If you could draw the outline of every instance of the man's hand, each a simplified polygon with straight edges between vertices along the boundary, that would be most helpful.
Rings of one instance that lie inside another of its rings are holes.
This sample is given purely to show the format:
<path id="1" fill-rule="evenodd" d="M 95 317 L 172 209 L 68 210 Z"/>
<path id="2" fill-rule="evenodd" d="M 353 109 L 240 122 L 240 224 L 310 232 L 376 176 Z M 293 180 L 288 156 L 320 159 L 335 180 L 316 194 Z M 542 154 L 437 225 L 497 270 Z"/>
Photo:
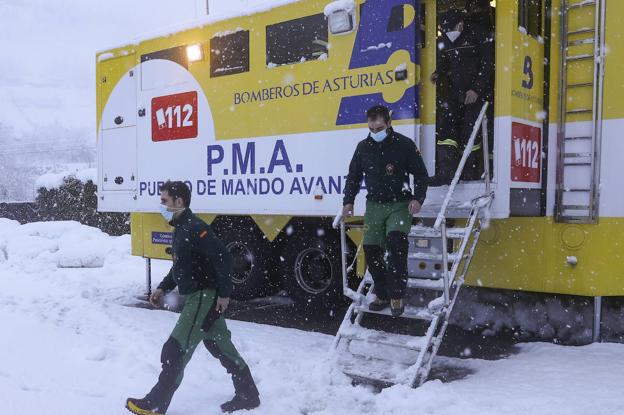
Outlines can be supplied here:
<path id="1" fill-rule="evenodd" d="M 436 84 L 439 77 L 439 74 L 437 72 L 433 72 L 430 77 L 430 79 L 431 83 Z"/>
<path id="2" fill-rule="evenodd" d="M 420 212 L 422 206 L 421 205 L 417 200 L 413 200 L 409 203 L 409 207 L 408 207 L 410 214 L 414 215 Z"/>
<path id="3" fill-rule="evenodd" d="M 475 103 L 478 97 L 478 95 L 474 90 L 470 90 L 466 92 L 465 103 L 465 105 L 469 105 Z"/>
<path id="4" fill-rule="evenodd" d="M 157 290 L 153 291 L 149 299 L 150 304 L 155 307 L 157 308 L 161 308 L 160 303 L 159 303 L 164 294 L 164 290 L 160 289 L 155 289 Z"/>
<path id="5" fill-rule="evenodd" d="M 354 204 L 347 204 L 343 206 L 342 216 L 345 217 L 349 217 L 353 215 Z"/>
<path id="6" fill-rule="evenodd" d="M 217 298 L 216 309 L 218 313 L 222 313 L 225 312 L 229 305 L 229 298 L 223 298 L 219 297 Z"/>

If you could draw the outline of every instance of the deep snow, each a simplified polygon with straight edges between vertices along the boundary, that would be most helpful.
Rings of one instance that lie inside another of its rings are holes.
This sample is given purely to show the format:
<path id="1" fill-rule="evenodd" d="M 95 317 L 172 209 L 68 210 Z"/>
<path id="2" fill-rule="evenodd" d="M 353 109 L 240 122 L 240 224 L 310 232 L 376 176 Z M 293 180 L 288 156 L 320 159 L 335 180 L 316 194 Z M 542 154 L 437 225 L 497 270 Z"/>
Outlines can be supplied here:
<path id="1" fill-rule="evenodd" d="M 160 350 L 178 317 L 175 313 L 127 307 L 133 296 L 143 290 L 144 260 L 129 255 L 130 237 L 110 237 L 97 230 L 71 222 L 20 224 L 0 218 L 0 322 L 3 332 L 0 348 L 0 395 L 5 415 L 42 414 L 122 414 L 126 396 L 140 396 L 150 388 L 158 375 Z M 439 362 L 473 372 L 463 379 L 448 383 L 432 380 L 416 391 L 400 385 L 377 392 L 368 386 L 352 387 L 349 378 L 332 370 L 328 353 L 332 336 L 251 323 L 228 321 L 234 341 L 251 367 L 262 395 L 262 407 L 249 413 L 260 414 L 461 414 L 553 415 L 620 414 L 624 408 L 624 398 L 619 391 L 624 375 L 624 344 L 597 344 L 581 347 L 569 347 L 537 343 L 520 345 L 518 353 L 499 361 L 440 358 Z M 170 415 L 216 413 L 220 403 L 230 398 L 233 390 L 226 373 L 204 349 L 198 349 L 170 409 Z M 168 262 L 156 261 L 154 265 L 155 284 L 167 270 Z M 80 262 L 97 268 L 71 268 Z"/>

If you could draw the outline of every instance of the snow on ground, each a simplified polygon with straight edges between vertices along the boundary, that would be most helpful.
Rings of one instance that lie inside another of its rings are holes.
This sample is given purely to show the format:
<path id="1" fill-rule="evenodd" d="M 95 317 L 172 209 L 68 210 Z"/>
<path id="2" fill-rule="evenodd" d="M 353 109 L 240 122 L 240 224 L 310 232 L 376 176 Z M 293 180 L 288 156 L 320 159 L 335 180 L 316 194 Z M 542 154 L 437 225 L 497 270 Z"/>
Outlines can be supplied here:
<path id="1" fill-rule="evenodd" d="M 20 224 L 0 218 L 0 322 L 3 332 L 0 342 L 0 394 L 4 415 L 30 414 L 99 415 L 122 414 L 126 396 L 141 396 L 150 388 L 158 375 L 160 351 L 178 316 L 168 311 L 154 311 L 124 306 L 143 288 L 144 261 L 129 255 L 130 240 L 128 236 L 110 237 L 97 230 L 72 222 Z M 235 343 L 251 367 L 262 395 L 263 405 L 249 414 L 438 414 L 573 415 L 622 413 L 624 398 L 619 391 L 624 375 L 624 344 L 598 344 L 581 347 L 568 347 L 537 343 L 520 345 L 518 354 L 497 361 L 442 359 L 446 364 L 465 368 L 474 373 L 448 384 L 432 380 L 416 390 L 397 385 L 378 393 L 369 386 L 352 387 L 348 378 L 331 370 L 328 354 L 332 336 L 251 323 L 229 321 Z M 169 414 L 186 415 L 218 413 L 218 405 L 231 397 L 233 390 L 228 376 L 215 359 L 200 347 L 188 367 L 185 380 L 173 401 Z M 169 263 L 156 261 L 154 266 L 155 283 L 166 271 Z M 78 268 L 79 263 L 90 268 Z"/>

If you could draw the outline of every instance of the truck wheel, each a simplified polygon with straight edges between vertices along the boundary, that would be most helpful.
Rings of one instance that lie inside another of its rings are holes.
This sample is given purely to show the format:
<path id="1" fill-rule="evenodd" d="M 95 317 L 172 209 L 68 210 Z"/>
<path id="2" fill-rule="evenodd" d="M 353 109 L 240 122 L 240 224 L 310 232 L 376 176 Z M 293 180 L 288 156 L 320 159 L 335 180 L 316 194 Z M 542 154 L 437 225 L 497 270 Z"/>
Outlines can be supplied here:
<path id="1" fill-rule="evenodd" d="M 312 226 L 295 226 L 285 241 L 282 252 L 280 267 L 283 287 L 297 304 L 311 311 L 334 309 L 343 303 L 341 264 L 340 255 L 340 241 L 336 231 Z"/>
<path id="2" fill-rule="evenodd" d="M 239 300 L 245 300 L 265 296 L 272 289 L 272 273 L 276 266 L 276 258 L 270 243 L 250 218 L 226 218 L 214 226 L 218 235 L 232 256 L 233 266 L 233 272 L 232 276 L 233 288 L 232 298 Z"/>

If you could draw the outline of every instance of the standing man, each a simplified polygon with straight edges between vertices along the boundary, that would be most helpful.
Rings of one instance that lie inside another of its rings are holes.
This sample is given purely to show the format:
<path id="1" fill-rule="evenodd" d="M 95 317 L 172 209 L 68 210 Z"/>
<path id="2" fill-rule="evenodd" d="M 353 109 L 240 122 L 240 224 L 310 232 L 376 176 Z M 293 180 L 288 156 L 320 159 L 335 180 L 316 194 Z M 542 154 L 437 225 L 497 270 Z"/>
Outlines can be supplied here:
<path id="1" fill-rule="evenodd" d="M 231 412 L 242 409 L 252 409 L 260 405 L 259 394 L 249 368 L 234 346 L 223 315 L 228 306 L 232 289 L 231 272 L 232 262 L 230 254 L 208 225 L 190 211 L 191 192 L 185 183 L 168 181 L 161 188 L 161 214 L 175 228 L 172 242 L 173 266 L 149 300 L 156 308 L 164 294 L 177 286 L 180 294 L 186 296 L 186 301 L 176 326 L 163 347 L 161 356 L 162 370 L 157 383 L 143 399 L 127 398 L 126 408 L 137 415 L 152 415 L 165 414 L 175 392 L 181 383 L 185 368 L 198 344 L 202 341 L 210 353 L 217 358 L 232 378 L 236 393 L 232 400 L 221 405 L 222 412 Z"/>
<path id="2" fill-rule="evenodd" d="M 472 132 L 474 125 L 484 103 L 491 98 L 491 94 L 494 64 L 494 54 L 492 32 L 482 24 L 473 24 L 467 25 L 464 13 L 454 10 L 445 14 L 441 23 L 443 34 L 437 43 L 440 50 L 437 69 L 430 78 L 435 84 L 441 76 L 449 80 L 450 89 L 440 128 L 436 149 L 436 175 L 431 178 L 429 184 L 434 187 L 451 184 L 463 152 Z M 465 178 L 476 180 L 481 176 L 482 157 L 480 155 L 481 143 L 476 141 L 466 165 Z"/>
<path id="3" fill-rule="evenodd" d="M 364 250 L 369 270 L 374 280 L 376 299 L 368 307 L 374 311 L 382 310 L 390 305 L 392 315 L 398 317 L 405 311 L 403 302 L 407 280 L 408 234 L 411 228 L 413 215 L 419 212 L 426 196 L 428 175 L 426 168 L 419 152 L 412 140 L 394 131 L 391 126 L 391 118 L 388 108 L 381 106 L 374 106 L 367 111 L 368 124 L 370 131 L 368 137 L 358 144 L 350 164 L 344 193 L 343 216 L 347 217 L 353 215 L 354 201 L 364 177 L 367 190 L 366 212 L 364 219 Z M 414 176 L 414 192 L 410 186 L 410 174 Z M 384 253 L 387 249 L 389 262 L 384 261 Z"/>

